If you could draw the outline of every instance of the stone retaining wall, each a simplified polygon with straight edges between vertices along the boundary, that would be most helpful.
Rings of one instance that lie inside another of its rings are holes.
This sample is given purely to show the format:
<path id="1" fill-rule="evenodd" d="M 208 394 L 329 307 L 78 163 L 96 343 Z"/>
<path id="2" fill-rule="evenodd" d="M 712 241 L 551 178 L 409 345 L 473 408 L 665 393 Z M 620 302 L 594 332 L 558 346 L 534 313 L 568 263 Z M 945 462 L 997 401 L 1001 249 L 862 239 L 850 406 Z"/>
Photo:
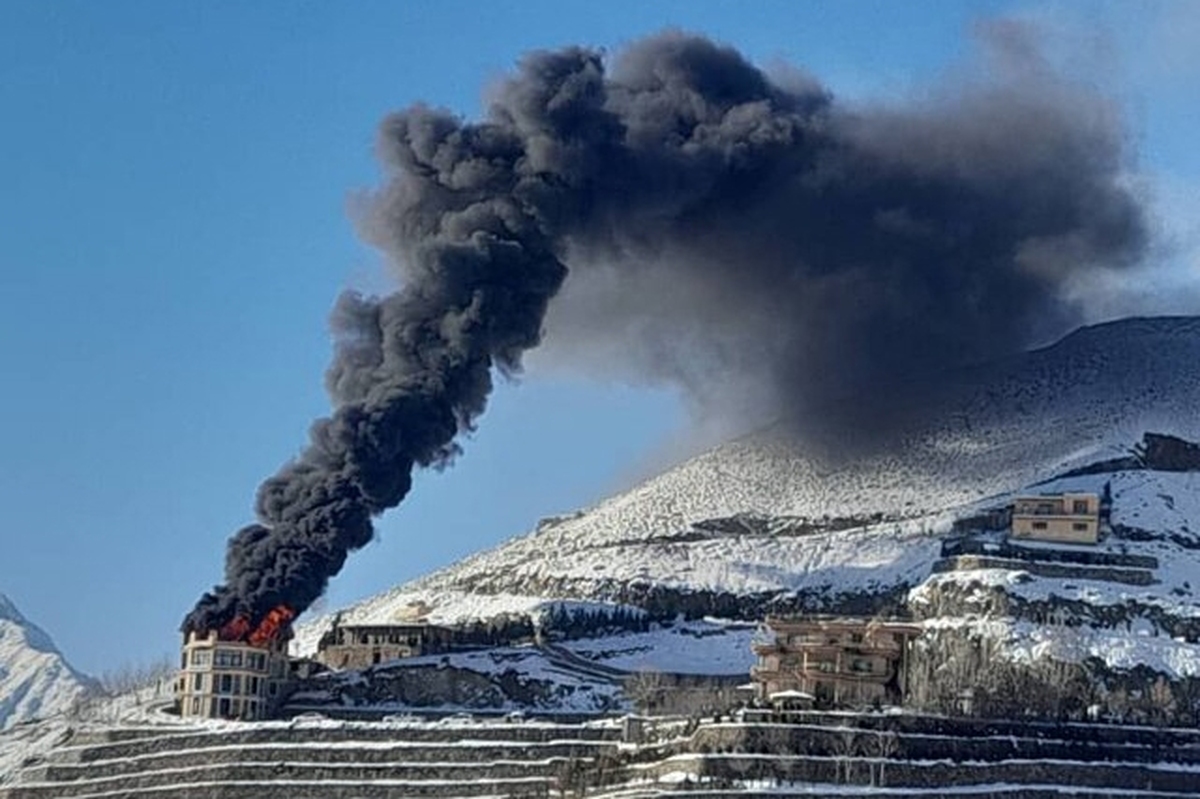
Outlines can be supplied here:
<path id="1" fill-rule="evenodd" d="M 269 781 L 207 785 L 184 785 L 120 792 L 120 799 L 408 799 L 418 797 L 442 797 L 499 796 L 527 798 L 561 796 L 557 789 L 559 782 L 557 778 L 534 777 L 515 780 L 499 780 L 488 782 L 435 781 L 427 783 L 331 785 L 325 782 L 281 784 Z M 65 799 L 57 784 L 41 787 L 26 786 L 0 790 L 0 799 Z M 105 799 L 116 799 L 111 794 Z"/>
<path id="2" fill-rule="evenodd" d="M 618 727 L 515 725 L 412 726 L 350 725 L 335 728 L 274 726 L 166 735 L 156 739 L 122 740 L 54 753 L 43 766 L 23 772 L 21 782 L 0 790 L 0 799 L 64 799 L 101 794 L 139 799 L 332 799 L 434 796 L 500 795 L 522 797 L 594 793 L 602 786 L 625 786 L 623 796 L 637 795 L 629 780 L 687 775 L 714 788 L 748 780 L 888 786 L 936 790 L 940 786 L 985 786 L 1007 783 L 998 794 L 1010 799 L 1030 799 L 1047 793 L 1044 786 L 1168 792 L 1200 796 L 1200 731 L 1079 724 L 1050 724 L 902 715 L 812 712 L 799 724 L 688 723 L 677 720 L 642 720 L 643 732 L 662 743 L 638 748 L 617 748 Z M 348 742 L 345 747 L 295 746 L 299 743 Z"/>
<path id="3" fill-rule="evenodd" d="M 506 761 L 588 759 L 616 747 L 613 743 L 576 744 L 566 743 L 459 746 L 434 744 L 411 746 L 404 742 L 388 748 L 337 747 L 243 746 L 190 750 L 82 763 L 69 763 L 52 760 L 39 768 L 35 780 L 74 780 L 84 778 L 114 777 L 142 772 L 196 766 L 218 766 L 245 762 L 266 763 L 354 764 L 390 766 L 400 763 L 474 764 Z"/>
<path id="4" fill-rule="evenodd" d="M 772 780 L 832 784 L 880 785 L 910 788 L 1003 784 L 1060 785 L 1065 787 L 1163 791 L 1195 795 L 1200 789 L 1197 770 L 1161 769 L 1138 765 L 1095 763 L 1083 764 L 1029 760 L 1014 760 L 997 763 L 953 763 L 937 761 L 918 762 L 859 758 L 753 756 L 747 755 L 712 755 L 694 759 L 674 759 L 656 765 L 644 773 L 662 775 L 686 771 L 696 778 L 733 781 Z"/>
<path id="5" fill-rule="evenodd" d="M 171 787 L 183 783 L 235 783 L 239 782 L 282 783 L 297 781 L 309 782 L 322 781 L 334 783 L 349 782 L 364 784 L 382 781 L 429 782 L 441 780 L 481 782 L 534 777 L 552 779 L 568 761 L 561 759 L 542 761 L 455 764 L 452 774 L 445 767 L 434 764 L 412 764 L 404 763 L 371 765 L 355 764 L 338 765 L 306 762 L 242 763 L 190 766 L 185 769 L 174 769 L 158 772 L 141 772 L 110 777 L 89 776 L 88 780 L 56 781 L 51 777 L 48 781 L 57 789 L 54 795 L 63 798 L 110 791 L 119 792 Z"/>
<path id="6" fill-rule="evenodd" d="M 1078 547 L 1074 549 L 1037 549 L 1005 543 L 986 541 L 973 538 L 963 538 L 945 541 L 942 548 L 943 557 L 975 555 L 1016 560 L 1023 563 L 1034 562 L 1070 564 L 1086 566 L 1110 566 L 1153 570 L 1159 567 L 1158 559 L 1152 556 L 1102 551 Z"/>
<path id="7" fill-rule="evenodd" d="M 1062 760 L 1093 762 L 1173 763 L 1200 766 L 1200 749 L 1192 745 L 1177 747 L 1151 745 L 1131 746 L 1087 740 L 1051 739 L 1010 735 L 991 737 L 952 737 L 943 735 L 780 724 L 770 725 L 701 727 L 692 738 L 687 749 L 693 752 L 764 754 L 802 754 L 818 756 L 851 755 L 857 757 L 888 756 L 900 759 L 993 762 L 1015 759 Z"/>
<path id="8" fill-rule="evenodd" d="M 464 740 L 541 742 L 560 741 L 616 741 L 622 733 L 618 727 L 525 724 L 495 725 L 390 727 L 385 725 L 360 724 L 335 727 L 257 727 L 164 735 L 151 739 L 142 738 L 61 751 L 55 755 L 57 763 L 60 756 L 73 757 L 82 762 L 213 746 L 279 742 L 383 742 L 401 740 L 413 742 L 445 743 Z"/>
<path id="9" fill-rule="evenodd" d="M 1103 581 L 1142 586 L 1154 584 L 1157 580 L 1151 570 L 1108 566 L 1090 566 L 1022 560 L 980 555 L 958 555 L 939 559 L 932 567 L 933 572 L 966 571 L 984 569 L 1003 569 L 1026 572 L 1044 577 Z"/>

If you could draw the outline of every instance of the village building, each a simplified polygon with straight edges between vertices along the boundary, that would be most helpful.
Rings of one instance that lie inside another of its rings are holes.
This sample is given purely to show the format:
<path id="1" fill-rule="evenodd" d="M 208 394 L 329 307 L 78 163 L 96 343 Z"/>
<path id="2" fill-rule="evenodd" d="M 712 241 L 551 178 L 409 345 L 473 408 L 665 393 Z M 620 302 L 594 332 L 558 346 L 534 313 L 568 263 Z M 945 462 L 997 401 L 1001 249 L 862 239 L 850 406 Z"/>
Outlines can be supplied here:
<path id="1" fill-rule="evenodd" d="M 906 670 L 910 642 L 922 632 L 919 626 L 898 621 L 848 617 L 809 616 L 805 617 L 768 617 L 764 624 L 770 640 L 755 643 L 754 650 L 760 660 L 750 671 L 757 699 L 764 703 L 783 703 L 790 707 L 814 704 L 820 707 L 902 703 L 906 690 Z"/>
<path id="2" fill-rule="evenodd" d="M 181 668 L 176 687 L 180 715 L 186 718 L 213 718 L 254 720 L 268 718 L 282 697 L 288 677 L 287 637 L 283 636 L 253 644 L 243 640 L 223 640 L 215 629 L 206 633 L 189 632 L 184 640 Z"/>
<path id="3" fill-rule="evenodd" d="M 1012 506 L 1010 539 L 1092 545 L 1098 543 L 1101 523 L 1101 499 L 1096 493 L 1062 493 L 1016 497 Z"/>
<path id="4" fill-rule="evenodd" d="M 316 659 L 327 667 L 338 669 L 361 669 L 392 660 L 446 652 L 452 647 L 454 632 L 451 628 L 423 623 L 366 624 L 335 622 L 319 642 Z"/>

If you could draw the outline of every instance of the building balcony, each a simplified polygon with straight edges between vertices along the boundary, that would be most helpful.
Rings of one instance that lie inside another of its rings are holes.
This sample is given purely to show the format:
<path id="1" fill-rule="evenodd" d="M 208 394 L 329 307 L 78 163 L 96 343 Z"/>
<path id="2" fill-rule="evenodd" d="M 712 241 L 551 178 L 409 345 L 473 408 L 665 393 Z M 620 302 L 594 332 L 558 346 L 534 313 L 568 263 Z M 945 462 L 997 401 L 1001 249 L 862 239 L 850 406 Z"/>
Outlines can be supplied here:
<path id="1" fill-rule="evenodd" d="M 791 667 L 776 669 L 752 666 L 750 672 L 751 680 L 767 682 L 799 681 L 803 680 L 871 683 L 886 684 L 894 678 L 896 671 L 892 669 L 876 672 L 853 671 L 849 670 L 831 671 L 814 668 Z"/>
<path id="2" fill-rule="evenodd" d="M 1073 513 L 1027 512 L 1017 512 L 1012 515 L 1013 522 L 1022 521 L 1053 521 L 1057 520 L 1073 522 L 1081 522 L 1098 523 L 1098 515 L 1094 513 L 1077 514 Z"/>
<path id="3" fill-rule="evenodd" d="M 776 642 L 768 644 L 755 644 L 752 650 L 758 655 L 799 655 L 803 653 L 843 653 L 849 656 L 860 655 L 889 655 L 898 656 L 903 650 L 901 645 L 894 641 L 877 641 L 866 640 L 857 642 L 796 641 Z"/>

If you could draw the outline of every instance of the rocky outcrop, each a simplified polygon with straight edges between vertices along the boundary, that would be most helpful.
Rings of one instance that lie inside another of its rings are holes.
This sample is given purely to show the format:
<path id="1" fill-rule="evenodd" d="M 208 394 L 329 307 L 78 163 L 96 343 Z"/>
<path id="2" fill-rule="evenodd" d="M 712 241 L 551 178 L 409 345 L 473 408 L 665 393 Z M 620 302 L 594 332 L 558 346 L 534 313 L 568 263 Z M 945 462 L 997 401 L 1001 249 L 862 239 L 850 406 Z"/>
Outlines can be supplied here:
<path id="1" fill-rule="evenodd" d="M 1137 450 L 1137 454 L 1144 468 L 1165 471 L 1185 472 L 1190 471 L 1200 471 L 1200 445 L 1172 435 L 1155 433 L 1146 433 L 1142 444 Z"/>
<path id="2" fill-rule="evenodd" d="M 1157 580 L 1151 570 L 1108 566 L 1089 566 L 1041 561 L 1023 561 L 987 555 L 972 555 L 953 556 L 937 561 L 933 567 L 933 572 L 962 571 L 996 569 L 1020 571 L 1045 577 L 1103 581 L 1142 586 L 1154 584 Z"/>
<path id="3" fill-rule="evenodd" d="M 445 663 L 431 664 L 408 664 L 400 661 L 391 665 L 355 672 L 322 674 L 298 684 L 285 709 L 289 712 L 331 709 L 340 714 L 347 710 L 359 707 L 371 708 L 376 716 L 388 707 L 421 708 L 457 708 L 477 710 L 578 708 L 585 707 L 591 712 L 600 713 L 619 709 L 619 704 L 610 693 L 594 691 L 590 685 L 571 685 L 549 678 L 534 678 L 513 668 L 486 673 Z"/>
<path id="4" fill-rule="evenodd" d="M 1102 461 L 1068 471 L 1059 476 L 1065 477 L 1135 470 L 1151 470 L 1173 472 L 1185 472 L 1200 471 L 1200 444 L 1169 434 L 1146 432 L 1141 443 L 1133 447 L 1129 455 Z"/>

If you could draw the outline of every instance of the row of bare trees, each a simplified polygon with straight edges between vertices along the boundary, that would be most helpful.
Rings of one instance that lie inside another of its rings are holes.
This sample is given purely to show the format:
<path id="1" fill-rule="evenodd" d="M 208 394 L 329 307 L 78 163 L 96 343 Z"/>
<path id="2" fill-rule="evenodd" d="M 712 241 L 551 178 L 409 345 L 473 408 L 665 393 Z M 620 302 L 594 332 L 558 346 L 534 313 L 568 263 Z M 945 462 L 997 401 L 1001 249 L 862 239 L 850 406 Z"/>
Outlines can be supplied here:
<path id="1" fill-rule="evenodd" d="M 1029 717 L 1048 720 L 1103 720 L 1161 724 L 1194 723 L 1200 719 L 1200 680 L 1171 681 L 1159 674 L 1126 675 L 1123 683 L 1116 682 L 1117 675 L 1103 673 L 1097 662 L 1078 651 L 1077 630 L 1066 625 L 1050 645 L 1033 651 L 1029 660 L 1017 661 L 1000 652 L 995 640 L 985 635 L 967 637 L 960 631 L 948 631 L 941 635 L 927 635 L 914 649 L 908 665 L 908 701 L 915 709 L 945 714 L 1000 718 Z"/>
<path id="2" fill-rule="evenodd" d="M 148 702 L 160 701 L 173 695 L 174 682 L 178 673 L 178 666 L 174 658 L 164 655 L 159 658 L 142 663 L 128 662 L 104 672 L 97 678 L 93 687 L 76 699 L 67 712 L 69 718 L 79 721 L 116 721 L 121 714 L 131 708 L 137 708 Z"/>

